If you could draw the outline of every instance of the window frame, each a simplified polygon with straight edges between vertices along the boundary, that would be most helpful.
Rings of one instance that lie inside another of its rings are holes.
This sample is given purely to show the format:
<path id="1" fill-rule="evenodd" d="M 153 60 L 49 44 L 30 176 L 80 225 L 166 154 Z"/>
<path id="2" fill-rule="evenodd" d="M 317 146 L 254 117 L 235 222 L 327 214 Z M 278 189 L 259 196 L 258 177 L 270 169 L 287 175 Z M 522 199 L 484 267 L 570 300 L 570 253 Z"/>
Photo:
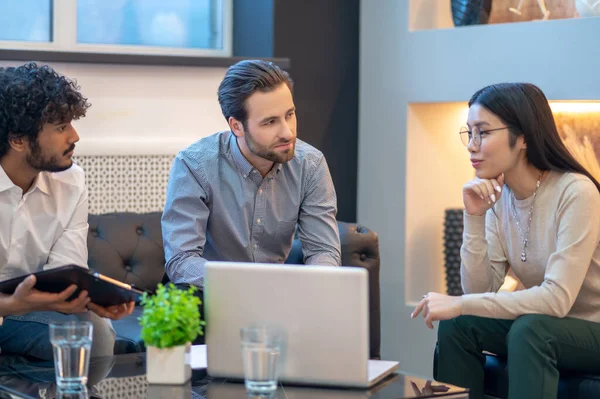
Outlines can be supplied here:
<path id="1" fill-rule="evenodd" d="M 59 58 L 78 58 L 76 54 L 81 54 L 82 62 L 90 62 L 85 60 L 90 58 L 95 59 L 101 58 L 102 55 L 106 55 L 108 60 L 117 56 L 124 56 L 133 59 L 139 58 L 140 60 L 166 57 L 183 58 L 199 57 L 214 58 L 224 58 L 231 57 L 233 49 L 233 0 L 219 0 L 223 3 L 222 12 L 222 19 L 223 23 L 222 36 L 223 49 L 196 49 L 156 46 L 129 45 L 83 44 L 77 43 L 77 0 L 51 0 L 52 19 L 51 24 L 51 35 L 52 41 L 48 42 L 18 41 L 0 41 L 0 58 L 4 59 L 11 54 L 20 55 L 29 53 L 43 55 L 47 52 L 50 57 L 41 57 L 56 59 L 51 53 L 55 53 Z"/>

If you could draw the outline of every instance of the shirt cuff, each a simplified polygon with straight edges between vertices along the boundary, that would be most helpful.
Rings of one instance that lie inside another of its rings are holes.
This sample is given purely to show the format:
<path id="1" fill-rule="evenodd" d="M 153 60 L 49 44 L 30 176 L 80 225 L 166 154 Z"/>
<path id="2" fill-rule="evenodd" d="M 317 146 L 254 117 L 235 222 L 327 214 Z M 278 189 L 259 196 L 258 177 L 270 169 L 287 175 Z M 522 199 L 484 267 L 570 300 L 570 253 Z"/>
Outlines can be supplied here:
<path id="1" fill-rule="evenodd" d="M 307 259 L 306 265 L 325 266 L 340 266 L 340 263 L 331 256 L 322 254 L 320 255 L 314 255 Z"/>
<path id="2" fill-rule="evenodd" d="M 482 294 L 466 294 L 461 296 L 461 315 L 480 315 L 479 309 L 483 296 Z"/>
<path id="3" fill-rule="evenodd" d="M 463 216 L 464 233 L 471 235 L 485 235 L 485 220 L 486 216 L 485 214 L 480 216 L 473 215 L 469 215 L 465 210 Z"/>

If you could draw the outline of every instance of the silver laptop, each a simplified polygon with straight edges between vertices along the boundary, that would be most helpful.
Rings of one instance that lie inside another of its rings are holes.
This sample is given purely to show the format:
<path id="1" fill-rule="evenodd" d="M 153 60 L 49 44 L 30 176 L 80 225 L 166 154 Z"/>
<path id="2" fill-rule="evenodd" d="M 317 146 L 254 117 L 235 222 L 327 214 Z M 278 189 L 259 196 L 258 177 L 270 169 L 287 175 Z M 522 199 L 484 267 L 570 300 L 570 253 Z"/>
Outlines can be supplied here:
<path id="1" fill-rule="evenodd" d="M 271 325 L 285 330 L 286 344 L 283 350 L 279 379 L 284 382 L 303 384 L 368 388 L 398 369 L 398 362 L 369 360 L 368 273 L 362 268 L 281 265 L 227 262 L 207 262 L 205 266 L 204 308 L 207 325 L 206 334 L 208 374 L 212 376 L 243 379 L 243 370 L 240 345 L 240 328 L 255 324 Z"/>

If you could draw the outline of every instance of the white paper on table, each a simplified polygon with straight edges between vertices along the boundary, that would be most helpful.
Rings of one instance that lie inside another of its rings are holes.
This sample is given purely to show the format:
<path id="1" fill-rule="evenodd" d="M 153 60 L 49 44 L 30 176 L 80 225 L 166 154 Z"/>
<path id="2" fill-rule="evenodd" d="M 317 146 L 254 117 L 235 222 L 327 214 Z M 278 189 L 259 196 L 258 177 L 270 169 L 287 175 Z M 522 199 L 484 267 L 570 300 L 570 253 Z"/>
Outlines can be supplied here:
<path id="1" fill-rule="evenodd" d="M 191 348 L 191 369 L 203 369 L 207 368 L 207 356 L 206 345 L 193 345 Z"/>

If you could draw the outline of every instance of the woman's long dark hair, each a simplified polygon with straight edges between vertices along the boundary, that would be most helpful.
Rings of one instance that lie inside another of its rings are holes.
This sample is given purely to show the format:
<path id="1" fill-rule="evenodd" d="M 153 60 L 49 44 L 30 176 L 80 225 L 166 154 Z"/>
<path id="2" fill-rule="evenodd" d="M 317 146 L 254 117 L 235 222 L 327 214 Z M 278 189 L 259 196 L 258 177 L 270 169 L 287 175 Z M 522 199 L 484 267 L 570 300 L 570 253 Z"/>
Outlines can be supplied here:
<path id="1" fill-rule="evenodd" d="M 518 137 L 523 135 L 526 145 L 526 158 L 532 165 L 541 170 L 551 170 L 561 172 L 573 172 L 585 175 L 593 182 L 600 192 L 600 184 L 571 154 L 560 137 L 547 99 L 541 90 L 535 85 L 526 83 L 502 83 L 488 86 L 476 92 L 469 101 L 469 107 L 474 104 L 478 104 L 484 107 L 504 121 L 509 128 L 511 134 L 510 145 L 514 146 Z"/>

